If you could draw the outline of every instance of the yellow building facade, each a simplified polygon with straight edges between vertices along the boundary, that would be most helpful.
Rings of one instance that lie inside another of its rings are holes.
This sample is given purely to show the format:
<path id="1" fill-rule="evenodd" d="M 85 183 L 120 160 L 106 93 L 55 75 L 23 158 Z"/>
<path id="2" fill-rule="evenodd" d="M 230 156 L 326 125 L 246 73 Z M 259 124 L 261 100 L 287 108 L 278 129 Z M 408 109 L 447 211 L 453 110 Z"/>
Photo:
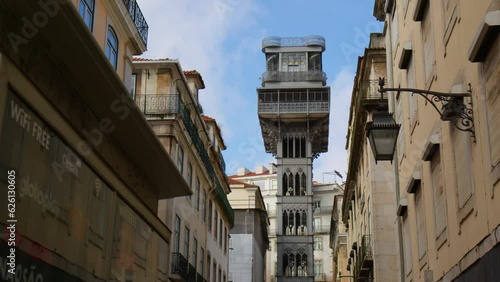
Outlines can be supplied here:
<path id="1" fill-rule="evenodd" d="M 470 97 L 464 98 L 464 104 L 471 109 L 472 120 L 443 121 L 437 111 L 443 109 L 436 99 L 432 101 L 438 104 L 435 110 L 432 102 L 417 94 L 389 92 L 389 106 L 397 123 L 401 125 L 394 159 L 397 200 L 401 252 L 399 263 L 400 281 L 495 281 L 500 274 L 493 265 L 497 265 L 500 254 L 500 201 L 497 194 L 500 184 L 500 102 L 498 98 L 500 91 L 500 42 L 498 35 L 500 20 L 500 2 L 495 0 L 467 1 L 454 0 L 432 1 L 407 0 L 403 1 L 375 1 L 374 16 L 385 23 L 384 32 L 386 40 L 387 68 L 386 87 L 402 87 L 450 93 L 471 93 Z M 390 172 L 383 177 L 391 180 Z M 466 128 L 470 131 L 460 131 L 459 127 Z"/>
<path id="2" fill-rule="evenodd" d="M 95 38 L 72 1 L 34 1 L 0 2 L 0 134 L 0 205 L 6 209 L 0 213 L 0 239 L 1 281 L 168 281 L 169 257 L 171 231 L 157 216 L 158 200 L 188 195 L 192 192 L 130 96 L 129 89 L 124 84 L 123 57 L 126 53 L 123 47 L 117 47 L 116 57 L 110 56 L 103 47 L 104 38 Z M 137 32 L 135 25 L 120 26 L 119 20 L 130 21 L 129 13 L 106 17 L 114 20 L 115 30 L 126 30 L 131 33 Z M 114 0 L 112 4 L 126 11 L 124 2 Z M 125 44 L 130 40 L 118 33 L 117 40 Z M 96 17 L 94 30 L 101 28 Z M 117 68 L 108 58 L 116 58 Z M 97 10 L 105 11 L 96 4 Z"/>

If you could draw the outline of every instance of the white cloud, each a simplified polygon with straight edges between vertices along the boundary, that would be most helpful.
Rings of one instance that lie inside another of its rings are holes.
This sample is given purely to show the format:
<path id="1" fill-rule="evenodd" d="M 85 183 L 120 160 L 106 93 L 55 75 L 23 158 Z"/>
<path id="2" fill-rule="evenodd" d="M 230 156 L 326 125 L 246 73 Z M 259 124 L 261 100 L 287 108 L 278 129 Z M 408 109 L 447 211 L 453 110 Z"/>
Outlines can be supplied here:
<path id="1" fill-rule="evenodd" d="M 235 64 L 234 61 L 239 59 L 239 56 L 231 56 L 224 48 L 224 42 L 232 33 L 256 24 L 255 17 L 264 9 L 256 4 L 256 0 L 192 0 L 188 1 L 182 0 L 139 0 L 139 4 L 149 24 L 148 51 L 142 56 L 149 58 L 165 58 L 178 59 L 184 70 L 196 69 L 201 73 L 207 88 L 200 93 L 200 99 L 206 114 L 215 117 L 221 125 L 227 124 L 228 117 L 224 110 L 233 102 L 238 101 L 238 92 L 226 81 L 225 76 Z M 232 134 L 230 128 L 225 128 L 225 138 Z M 244 45 L 254 45 L 250 42 L 244 42 L 241 48 L 245 49 Z"/>
<path id="2" fill-rule="evenodd" d="M 354 74 L 351 67 L 346 66 L 342 68 L 340 72 L 336 74 L 333 83 L 330 84 L 331 90 L 331 104 L 330 113 L 329 136 L 329 151 L 318 158 L 314 163 L 314 180 L 323 182 L 323 172 L 331 172 L 336 170 L 342 174 L 345 180 L 347 168 L 347 153 L 345 149 L 346 138 L 349 114 L 349 110 L 353 86 Z M 324 182 L 333 182 L 335 178 L 331 175 L 324 175 Z M 343 181 L 338 177 L 336 177 L 337 182 Z"/>

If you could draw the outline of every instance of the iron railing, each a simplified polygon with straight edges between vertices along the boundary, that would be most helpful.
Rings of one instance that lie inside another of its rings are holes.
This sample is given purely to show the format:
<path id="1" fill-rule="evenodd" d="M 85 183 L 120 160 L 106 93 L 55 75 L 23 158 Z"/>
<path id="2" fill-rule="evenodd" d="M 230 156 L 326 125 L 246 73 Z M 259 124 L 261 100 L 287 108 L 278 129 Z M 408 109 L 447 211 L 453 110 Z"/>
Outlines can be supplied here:
<path id="1" fill-rule="evenodd" d="M 226 164 L 223 157 L 222 153 L 218 147 L 217 149 L 218 153 L 217 156 L 218 154 L 218 159 L 219 165 L 220 165 L 223 172 L 225 172 L 226 168 Z"/>
<path id="2" fill-rule="evenodd" d="M 377 80 L 369 80 L 365 81 L 360 81 L 358 88 L 359 88 L 359 94 L 363 103 L 377 103 L 381 100 L 381 95 L 379 91 L 379 81 Z M 383 99 L 387 99 L 388 95 L 387 92 L 383 94 Z"/>
<path id="3" fill-rule="evenodd" d="M 325 38 L 321 36 L 315 35 L 304 37 L 279 37 L 275 36 L 267 37 L 262 40 L 262 48 L 271 47 L 288 47 L 307 46 L 311 46 L 318 45 L 324 48 L 326 44 L 325 43 Z"/>
<path id="4" fill-rule="evenodd" d="M 185 105 L 183 101 L 179 98 L 179 94 L 144 94 L 140 95 L 137 95 L 135 100 L 137 105 L 142 112 L 147 115 L 155 115 L 178 114 L 183 123 L 186 128 L 188 133 L 195 148 L 214 185 L 218 200 L 232 223 L 234 219 L 234 212 L 218 179 L 211 161 L 210 156 L 202 140 L 194 123 L 191 119 L 190 111 Z M 225 173 L 225 167 L 226 165 L 220 150 L 217 159 L 223 173 Z"/>
<path id="5" fill-rule="evenodd" d="M 197 279 L 196 274 L 197 274 L 196 271 L 195 267 L 191 264 L 188 264 L 188 277 L 187 281 L 190 282 L 196 282 L 196 277 Z"/>
<path id="6" fill-rule="evenodd" d="M 177 114 L 179 109 L 179 94 L 142 94 L 136 96 L 135 101 L 137 105 L 143 114 L 151 115 Z"/>
<path id="7" fill-rule="evenodd" d="M 281 102 L 277 103 L 259 103 L 258 108 L 258 113 L 320 113 L 328 113 L 330 106 L 329 102 Z"/>
<path id="8" fill-rule="evenodd" d="M 355 273 L 360 277 L 364 277 L 364 273 L 368 271 L 370 271 L 369 270 L 373 263 L 372 249 L 371 240 L 371 236 L 369 235 L 363 235 L 362 238 L 362 242 L 358 252 L 356 262 L 355 269 Z"/>
<path id="9" fill-rule="evenodd" d="M 185 280 L 189 279 L 188 278 L 188 263 L 187 259 L 183 257 L 184 256 L 180 253 L 172 253 L 172 274 L 175 274 L 180 276 Z"/>
<path id="10" fill-rule="evenodd" d="M 326 73 L 322 71 L 318 70 L 311 70 L 309 71 L 292 72 L 274 71 L 267 71 L 262 74 L 262 82 L 278 81 L 287 82 L 315 81 L 321 81 L 325 82 L 327 78 Z"/>
<path id="11" fill-rule="evenodd" d="M 147 23 L 141 10 L 136 0 L 122 0 L 125 5 L 128 11 L 130 16 L 136 27 L 141 38 L 146 46 L 147 46 L 148 33 L 149 28 Z"/>
<path id="12" fill-rule="evenodd" d="M 205 146 L 204 146 L 196 128 L 191 119 L 189 110 L 179 98 L 179 114 L 190 136 L 194 146 L 196 149 L 208 173 L 210 178 L 214 184 L 218 202 L 220 204 L 230 220 L 231 224 L 234 222 L 234 212 L 218 179 Z"/>

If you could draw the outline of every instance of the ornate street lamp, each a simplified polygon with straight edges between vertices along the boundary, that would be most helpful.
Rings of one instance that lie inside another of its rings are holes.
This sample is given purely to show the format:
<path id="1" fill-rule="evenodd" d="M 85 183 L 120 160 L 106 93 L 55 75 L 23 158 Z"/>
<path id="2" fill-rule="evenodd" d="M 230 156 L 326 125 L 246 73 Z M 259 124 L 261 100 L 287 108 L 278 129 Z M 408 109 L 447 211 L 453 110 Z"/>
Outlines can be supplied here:
<path id="1" fill-rule="evenodd" d="M 388 91 L 407 92 L 411 93 L 412 95 L 417 94 L 425 98 L 436 110 L 439 114 L 442 121 L 450 121 L 458 130 L 470 132 L 475 142 L 475 132 L 474 127 L 472 105 L 468 106 L 464 103 L 464 98 L 471 97 L 471 86 L 469 85 L 468 93 L 446 93 L 408 88 L 384 88 L 384 84 L 385 78 L 379 78 L 379 82 L 381 98 L 380 105 L 373 114 L 373 118 L 367 127 L 367 135 L 375 157 L 375 161 L 392 161 L 394 154 L 400 125 L 396 124 L 391 114 L 388 113 L 387 106 L 383 101 L 383 94 Z M 441 103 L 441 109 L 438 108 L 438 103 Z"/>
<path id="2" fill-rule="evenodd" d="M 373 153 L 375 157 L 375 161 L 392 161 L 394 155 L 397 138 L 400 127 L 400 125 L 395 122 L 391 114 L 388 113 L 387 110 L 379 110 L 373 114 L 373 120 L 367 124 L 367 134 Z"/>

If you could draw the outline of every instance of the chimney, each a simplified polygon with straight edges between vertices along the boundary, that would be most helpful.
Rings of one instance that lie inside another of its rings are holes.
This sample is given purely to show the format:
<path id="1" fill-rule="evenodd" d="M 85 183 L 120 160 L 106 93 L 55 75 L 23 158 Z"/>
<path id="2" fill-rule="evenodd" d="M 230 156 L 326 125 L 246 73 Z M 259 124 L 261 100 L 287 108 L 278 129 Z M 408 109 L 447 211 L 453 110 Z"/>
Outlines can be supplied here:
<path id="1" fill-rule="evenodd" d="M 257 174 L 261 174 L 267 172 L 268 170 L 265 166 L 261 165 L 257 165 L 255 168 L 255 173 Z"/>
<path id="2" fill-rule="evenodd" d="M 251 172 L 246 168 L 244 167 L 240 167 L 242 168 L 238 168 L 237 172 L 237 176 L 243 176 Z"/>
<path id="3" fill-rule="evenodd" d="M 276 164 L 272 163 L 269 163 L 269 174 L 273 174 L 278 172 L 277 171 Z"/>

